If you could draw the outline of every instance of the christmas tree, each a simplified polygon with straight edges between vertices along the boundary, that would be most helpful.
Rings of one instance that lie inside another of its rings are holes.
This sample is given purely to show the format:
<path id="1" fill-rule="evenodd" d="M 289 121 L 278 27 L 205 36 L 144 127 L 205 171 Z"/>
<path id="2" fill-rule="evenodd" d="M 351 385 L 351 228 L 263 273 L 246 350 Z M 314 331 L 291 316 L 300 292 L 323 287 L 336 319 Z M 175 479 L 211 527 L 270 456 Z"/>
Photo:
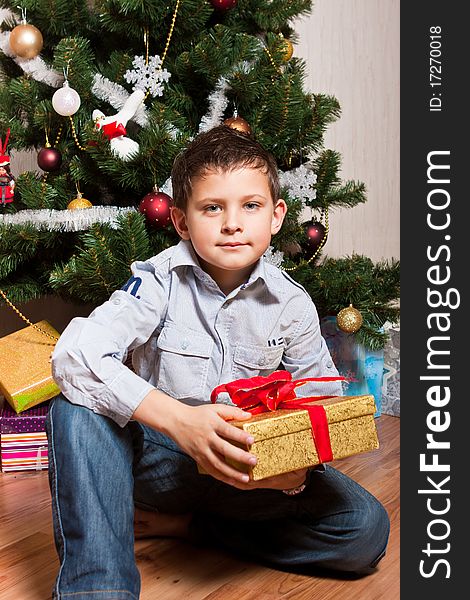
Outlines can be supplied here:
<path id="1" fill-rule="evenodd" d="M 100 303 L 127 280 L 131 261 L 144 260 L 178 241 L 169 219 L 171 200 L 170 170 L 175 157 L 197 133 L 223 123 L 254 137 L 276 157 L 289 216 L 265 256 L 305 286 L 323 316 L 341 311 L 359 309 L 363 324 L 355 335 L 370 348 L 382 347 L 385 340 L 381 325 L 398 320 L 398 308 L 392 303 L 398 296 L 399 277 L 397 260 L 374 264 L 363 255 L 320 261 L 328 235 L 328 216 L 330 209 L 352 207 L 367 200 L 363 183 L 339 179 L 341 156 L 323 145 L 324 131 L 340 114 L 339 102 L 332 96 L 303 90 L 306 63 L 294 55 L 295 19 L 313 9 L 311 0 L 173 0 L 169 2 L 126 0 L 24 0 L 19 10 L 15 2 L 0 0 L 0 66 L 0 186 L 0 289 L 11 302 L 19 304 L 51 293 L 78 301 Z M 37 154 L 37 170 L 16 174 L 11 151 L 32 150 Z M 303 224 L 305 207 L 312 209 L 312 221 Z"/>

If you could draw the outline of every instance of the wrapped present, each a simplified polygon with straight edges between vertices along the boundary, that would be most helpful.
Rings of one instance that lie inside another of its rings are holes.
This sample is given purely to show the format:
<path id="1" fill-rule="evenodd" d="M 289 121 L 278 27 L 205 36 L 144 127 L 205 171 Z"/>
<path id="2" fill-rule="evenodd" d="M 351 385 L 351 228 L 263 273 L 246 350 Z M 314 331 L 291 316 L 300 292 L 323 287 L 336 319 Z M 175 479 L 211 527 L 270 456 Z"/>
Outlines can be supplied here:
<path id="1" fill-rule="evenodd" d="M 375 405 L 373 395 L 307 398 L 296 398 L 294 389 L 308 381 L 335 380 L 339 378 L 310 378 L 292 381 L 290 373 L 278 371 L 268 376 L 236 381 L 216 388 L 213 393 L 228 392 L 233 402 L 240 407 L 253 413 L 252 419 L 230 422 L 251 434 L 255 440 L 253 444 L 244 448 L 257 456 L 257 464 L 253 467 L 233 461 L 227 461 L 239 470 L 248 473 L 253 481 L 372 450 L 379 447 L 374 417 Z"/>
<path id="2" fill-rule="evenodd" d="M 373 351 L 358 343 L 353 335 L 341 331 L 337 326 L 336 317 L 326 317 L 321 320 L 321 330 L 331 355 L 333 361 L 339 373 L 347 379 L 346 389 L 347 395 L 365 395 L 370 394 L 374 396 L 376 407 L 375 417 L 380 416 L 381 412 L 383 375 L 384 371 L 384 350 Z"/>
<path id="3" fill-rule="evenodd" d="M 384 327 L 388 331 L 389 339 L 384 348 L 384 370 L 382 390 L 382 413 L 399 417 L 400 415 L 400 324 L 394 325 L 387 322 Z"/>
<path id="4" fill-rule="evenodd" d="M 28 434 L 20 436 L 13 434 L 7 434 L 3 437 L 1 447 L 0 462 L 2 472 L 12 471 L 41 470 L 48 468 L 48 453 L 47 438 L 45 433 L 39 434 Z"/>
<path id="5" fill-rule="evenodd" d="M 0 391 L 11 406 L 18 413 L 37 405 L 57 395 L 60 391 L 52 377 L 51 366 L 51 355 L 56 342 L 30 325 L 11 334 L 0 338 Z M 60 334 L 45 320 L 35 323 L 40 329 L 57 339 Z"/>
<path id="6" fill-rule="evenodd" d="M 48 408 L 48 402 L 40 406 L 27 410 L 19 414 L 15 413 L 7 403 L 0 411 L 0 463 L 2 471 L 42 470 L 48 468 L 48 462 L 47 439 L 45 429 L 45 424 Z"/>

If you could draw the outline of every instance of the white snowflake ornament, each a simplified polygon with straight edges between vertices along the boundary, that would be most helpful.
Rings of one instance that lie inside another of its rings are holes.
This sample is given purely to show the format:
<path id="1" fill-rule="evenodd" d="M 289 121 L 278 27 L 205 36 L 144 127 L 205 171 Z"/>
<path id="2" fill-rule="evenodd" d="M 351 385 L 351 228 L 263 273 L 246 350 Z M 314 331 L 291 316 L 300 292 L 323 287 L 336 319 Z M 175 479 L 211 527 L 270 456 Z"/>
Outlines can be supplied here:
<path id="1" fill-rule="evenodd" d="M 315 185 L 317 181 L 317 175 L 313 172 L 311 163 L 305 163 L 296 168 L 285 172 L 279 171 L 279 178 L 281 186 L 287 188 L 292 196 L 296 197 L 304 201 L 313 200 L 316 198 L 316 192 Z"/>
<path id="2" fill-rule="evenodd" d="M 162 96 L 164 89 L 163 84 L 169 80 L 171 73 L 161 67 L 162 62 L 160 56 L 157 55 L 149 57 L 147 65 L 144 56 L 134 56 L 133 64 L 134 70 L 127 70 L 124 76 L 125 80 L 129 83 L 135 83 L 133 90 L 141 90 L 145 92 L 149 91 L 152 96 Z"/>
<path id="3" fill-rule="evenodd" d="M 283 252 L 275 250 L 273 246 L 269 246 L 265 253 L 264 252 L 263 258 L 266 262 L 275 266 L 281 268 L 283 262 L 284 256 Z"/>

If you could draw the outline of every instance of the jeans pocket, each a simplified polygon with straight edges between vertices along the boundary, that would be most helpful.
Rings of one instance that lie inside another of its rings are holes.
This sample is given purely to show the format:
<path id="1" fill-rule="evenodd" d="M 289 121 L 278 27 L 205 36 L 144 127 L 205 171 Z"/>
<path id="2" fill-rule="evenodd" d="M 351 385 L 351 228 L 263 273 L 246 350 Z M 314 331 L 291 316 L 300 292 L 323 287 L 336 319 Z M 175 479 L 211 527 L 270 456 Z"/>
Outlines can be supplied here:
<path id="1" fill-rule="evenodd" d="M 177 399 L 196 398 L 202 395 L 206 383 L 209 364 L 214 342 L 211 337 L 204 333 L 181 329 L 172 325 L 163 327 L 157 342 L 158 368 L 158 388 Z"/>

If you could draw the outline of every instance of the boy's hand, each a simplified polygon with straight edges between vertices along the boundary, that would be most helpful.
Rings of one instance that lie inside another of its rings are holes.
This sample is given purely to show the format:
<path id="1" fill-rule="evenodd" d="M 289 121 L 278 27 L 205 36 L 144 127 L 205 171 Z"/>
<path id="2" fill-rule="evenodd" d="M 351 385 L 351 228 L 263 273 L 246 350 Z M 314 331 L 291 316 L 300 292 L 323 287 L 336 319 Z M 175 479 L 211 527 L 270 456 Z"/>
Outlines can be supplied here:
<path id="1" fill-rule="evenodd" d="M 142 401 L 133 414 L 134 419 L 156 429 L 169 436 L 209 474 L 227 484 L 239 486 L 249 482 L 248 475 L 242 473 L 225 462 L 226 457 L 250 465 L 256 465 L 256 457 L 248 452 L 233 445 L 229 440 L 246 445 L 252 444 L 254 440 L 248 433 L 230 424 L 229 420 L 238 420 L 250 418 L 251 414 L 236 407 L 223 404 L 211 404 L 196 406 L 189 406 L 179 402 L 158 390 L 152 390 Z"/>
<path id="2" fill-rule="evenodd" d="M 221 481 L 239 487 L 249 483 L 248 475 L 241 472 L 226 463 L 227 458 L 253 466 L 256 464 L 256 457 L 248 452 L 233 445 L 230 440 L 245 445 L 251 445 L 254 440 L 250 434 L 230 424 L 229 420 L 240 420 L 250 418 L 251 414 L 236 407 L 222 404 L 215 405 L 185 406 L 187 412 L 182 421 L 178 418 L 172 431 L 171 436 L 206 472 Z"/>

